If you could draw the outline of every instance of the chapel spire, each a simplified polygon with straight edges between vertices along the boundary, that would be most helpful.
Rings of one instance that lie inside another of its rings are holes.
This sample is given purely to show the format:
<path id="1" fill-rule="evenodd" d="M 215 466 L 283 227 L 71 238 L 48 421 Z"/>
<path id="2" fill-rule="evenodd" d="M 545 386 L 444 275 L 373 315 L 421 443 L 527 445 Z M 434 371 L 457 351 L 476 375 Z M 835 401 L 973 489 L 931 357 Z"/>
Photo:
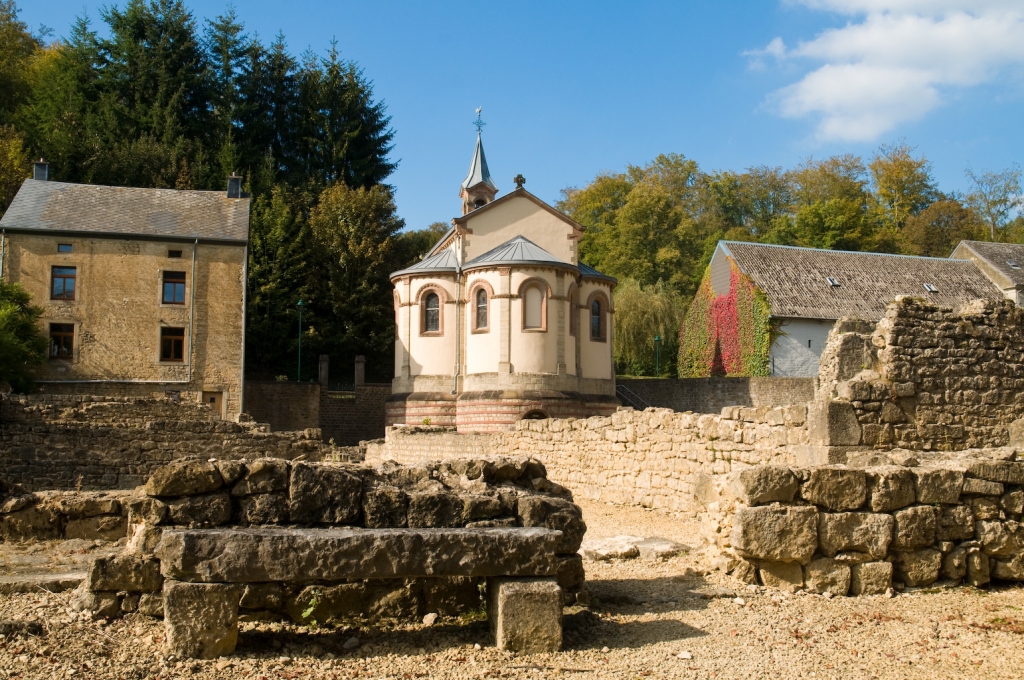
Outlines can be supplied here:
<path id="1" fill-rule="evenodd" d="M 474 124 L 477 128 L 477 139 L 474 153 L 468 174 L 461 185 L 460 196 L 463 200 L 462 210 L 464 215 L 493 201 L 498 190 L 496 185 L 491 178 L 482 144 L 482 127 L 486 124 L 481 120 L 482 107 L 478 107 L 476 111 L 478 116 Z"/>

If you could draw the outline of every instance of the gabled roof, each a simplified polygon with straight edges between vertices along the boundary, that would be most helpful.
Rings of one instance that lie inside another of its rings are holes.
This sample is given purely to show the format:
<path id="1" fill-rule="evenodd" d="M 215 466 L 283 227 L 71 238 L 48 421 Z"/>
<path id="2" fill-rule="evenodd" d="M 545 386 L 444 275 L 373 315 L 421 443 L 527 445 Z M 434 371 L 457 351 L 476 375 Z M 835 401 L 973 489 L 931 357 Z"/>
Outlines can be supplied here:
<path id="1" fill-rule="evenodd" d="M 887 305 L 899 295 L 908 295 L 926 299 L 938 305 L 953 307 L 977 298 L 1001 299 L 1000 292 L 971 261 L 804 248 L 740 242 L 720 241 L 714 259 L 723 254 L 732 258 L 740 269 L 768 296 L 772 316 L 829 319 L 851 316 L 877 320 L 884 315 Z M 937 290 L 929 293 L 924 284 L 929 284 Z M 838 285 L 832 285 L 827 278 L 832 277 Z"/>
<path id="2" fill-rule="evenodd" d="M 464 225 L 468 220 L 507 202 L 515 198 L 526 198 L 553 215 L 570 225 L 575 231 L 577 236 L 582 234 L 584 227 L 560 211 L 549 205 L 520 186 L 511 192 L 487 204 L 453 220 L 453 224 L 457 226 Z"/>
<path id="3" fill-rule="evenodd" d="M 488 167 L 482 144 L 481 134 L 478 132 L 475 150 L 467 176 L 461 185 L 463 189 L 468 189 L 481 183 L 485 184 L 495 191 L 499 190 L 491 178 Z"/>
<path id="4" fill-rule="evenodd" d="M 989 266 L 1006 281 L 996 282 L 1007 288 L 1017 286 L 1024 285 L 1024 245 L 965 240 L 960 242 L 953 254 L 962 257 L 976 257 Z"/>
<path id="5" fill-rule="evenodd" d="M 133 188 L 78 184 L 27 179 L 22 185 L 0 222 L 0 226 L 10 231 L 23 231 L 61 233 L 81 233 L 114 236 L 223 241 L 243 243 L 248 242 L 250 198 L 228 198 L 226 192 Z"/>
<path id="6" fill-rule="evenodd" d="M 416 274 L 438 273 L 449 272 L 454 273 L 459 271 L 458 262 L 456 254 L 452 248 L 446 248 L 438 253 L 430 256 L 405 269 L 394 272 L 390 275 L 392 279 L 403 275 Z"/>

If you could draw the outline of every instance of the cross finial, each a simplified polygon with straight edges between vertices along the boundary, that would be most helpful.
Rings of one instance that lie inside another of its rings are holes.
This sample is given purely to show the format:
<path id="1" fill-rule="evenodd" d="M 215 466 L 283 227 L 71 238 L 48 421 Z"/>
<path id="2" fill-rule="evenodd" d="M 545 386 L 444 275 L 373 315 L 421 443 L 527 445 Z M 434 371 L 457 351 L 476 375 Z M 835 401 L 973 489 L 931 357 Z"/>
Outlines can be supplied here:
<path id="1" fill-rule="evenodd" d="M 517 174 L 513 180 L 516 185 L 517 189 L 521 189 L 525 183 L 525 177 L 521 174 Z"/>
<path id="2" fill-rule="evenodd" d="M 477 116 L 477 120 L 473 122 L 478 131 L 478 135 L 482 131 L 482 127 L 487 124 L 483 122 L 481 117 L 482 111 L 482 107 L 477 107 L 476 110 Z"/>

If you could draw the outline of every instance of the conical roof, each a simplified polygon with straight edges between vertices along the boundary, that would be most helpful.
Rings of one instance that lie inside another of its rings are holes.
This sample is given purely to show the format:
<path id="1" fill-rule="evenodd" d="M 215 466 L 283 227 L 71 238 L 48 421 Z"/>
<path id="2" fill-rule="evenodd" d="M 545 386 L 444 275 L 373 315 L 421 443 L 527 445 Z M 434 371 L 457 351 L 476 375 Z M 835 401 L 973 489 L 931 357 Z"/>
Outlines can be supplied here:
<path id="1" fill-rule="evenodd" d="M 427 257 L 411 266 L 405 269 L 394 272 L 389 276 L 393 278 L 407 274 L 419 274 L 435 272 L 458 272 L 458 262 L 456 254 L 452 248 L 447 248 L 434 255 Z"/>
<path id="2" fill-rule="evenodd" d="M 496 192 L 498 190 L 496 185 L 491 178 L 482 144 L 481 134 L 478 132 L 475 150 L 469 171 L 466 178 L 461 185 L 463 189 L 468 189 L 478 184 L 483 183 L 487 185 Z"/>
<path id="3" fill-rule="evenodd" d="M 564 262 L 523 236 L 518 236 L 469 261 L 464 265 L 464 269 L 478 266 L 504 264 L 552 264 L 573 267 L 570 263 Z"/>

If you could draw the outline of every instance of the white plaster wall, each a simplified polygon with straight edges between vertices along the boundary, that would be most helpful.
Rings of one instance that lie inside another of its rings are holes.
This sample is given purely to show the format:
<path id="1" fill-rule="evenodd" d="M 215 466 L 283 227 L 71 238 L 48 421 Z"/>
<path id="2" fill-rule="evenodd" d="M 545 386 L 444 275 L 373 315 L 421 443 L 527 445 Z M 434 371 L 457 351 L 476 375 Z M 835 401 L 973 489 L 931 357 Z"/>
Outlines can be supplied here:
<path id="1" fill-rule="evenodd" d="M 496 270 L 483 270 L 478 272 L 471 272 L 468 276 L 466 289 L 467 295 L 465 334 L 466 340 L 466 370 L 467 374 L 480 373 L 497 373 L 500 356 L 501 320 L 499 300 L 492 298 L 489 305 L 489 327 L 487 332 L 472 332 L 476 312 L 474 283 L 480 281 L 489 283 L 494 294 L 500 294 L 500 276 Z"/>
<path id="2" fill-rule="evenodd" d="M 548 297 L 546 310 L 547 316 L 547 331 L 523 330 L 523 300 L 518 297 L 520 287 L 527 279 L 538 278 L 546 282 L 550 288 L 550 295 L 554 295 L 556 290 L 556 276 L 553 270 L 532 269 L 512 270 L 511 279 L 511 292 L 516 296 L 511 299 L 511 334 L 510 359 L 515 373 L 557 373 L 557 311 L 554 305 L 558 303 Z M 546 290 L 545 295 L 550 296 Z"/>
<path id="3" fill-rule="evenodd" d="M 463 237 L 465 261 L 469 261 L 518 236 L 523 236 L 565 262 L 573 263 L 572 241 L 567 236 L 573 233 L 571 225 L 542 208 L 528 198 L 516 197 L 468 219 L 465 226 L 473 232 Z"/>
<path id="4" fill-rule="evenodd" d="M 457 336 L 455 325 L 455 284 L 453 280 L 429 277 L 418 278 L 412 280 L 410 305 L 404 308 L 410 311 L 411 330 L 410 337 L 410 372 L 411 376 L 424 375 L 452 375 L 455 363 L 455 340 Z M 447 300 L 442 306 L 443 319 L 441 336 L 425 336 L 420 334 L 421 324 L 419 299 L 421 291 L 430 284 L 442 288 L 446 293 Z"/>
<path id="5" fill-rule="evenodd" d="M 820 357 L 830 332 L 834 324 L 834 320 L 826 320 L 787 318 L 782 320 L 782 330 L 785 334 L 777 339 L 770 349 L 769 366 L 772 375 L 780 377 L 816 377 L 819 372 Z"/>
<path id="6" fill-rule="evenodd" d="M 606 342 L 591 341 L 590 326 L 590 309 L 579 309 L 579 332 L 581 336 L 581 378 L 614 379 L 612 365 L 613 332 L 614 324 L 612 310 L 606 311 Z M 597 290 L 603 291 L 609 304 L 613 304 L 612 290 L 610 284 L 584 280 L 581 285 L 579 298 L 581 306 L 586 306 L 591 293 Z"/>

